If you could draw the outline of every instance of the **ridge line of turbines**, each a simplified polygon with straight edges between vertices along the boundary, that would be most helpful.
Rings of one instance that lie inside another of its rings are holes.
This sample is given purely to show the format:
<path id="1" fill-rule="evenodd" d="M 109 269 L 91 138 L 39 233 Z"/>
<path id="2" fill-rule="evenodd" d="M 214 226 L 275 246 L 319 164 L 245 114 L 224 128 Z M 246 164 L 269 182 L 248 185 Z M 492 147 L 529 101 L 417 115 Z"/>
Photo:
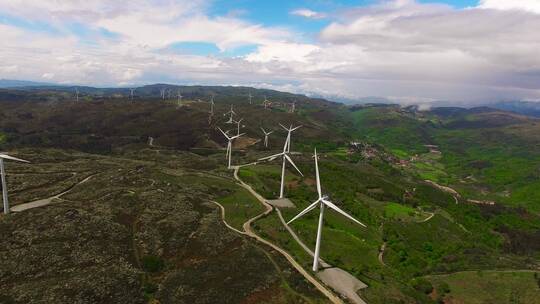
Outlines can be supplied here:
<path id="1" fill-rule="evenodd" d="M 160 88 L 160 98 L 163 100 L 170 99 L 174 97 L 172 93 L 172 89 Z M 176 93 L 177 103 L 177 108 L 182 107 L 182 100 L 184 97 L 181 93 L 181 89 L 177 89 L 177 95 Z M 266 95 L 264 95 L 264 99 L 261 104 L 266 110 L 273 104 L 268 100 Z M 137 88 L 129 88 L 129 99 L 132 103 L 134 100 L 134 93 Z M 77 103 L 81 100 L 79 99 L 80 93 L 79 88 L 75 86 L 74 92 L 75 90 L 75 100 Z M 294 113 L 296 110 L 296 99 L 290 105 L 289 113 Z M 251 106 L 253 103 L 253 96 L 250 91 L 247 97 Z M 211 94 L 211 100 L 212 106 L 211 115 L 213 115 L 213 111 L 214 101 L 215 94 Z M 202 101 L 199 98 L 198 101 Z"/>

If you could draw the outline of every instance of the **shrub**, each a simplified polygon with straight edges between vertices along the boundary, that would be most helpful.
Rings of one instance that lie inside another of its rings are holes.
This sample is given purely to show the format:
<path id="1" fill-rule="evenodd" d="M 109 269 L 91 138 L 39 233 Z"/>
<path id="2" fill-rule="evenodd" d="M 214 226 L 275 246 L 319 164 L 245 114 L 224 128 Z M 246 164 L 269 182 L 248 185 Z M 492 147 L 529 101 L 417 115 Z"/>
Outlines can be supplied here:
<path id="1" fill-rule="evenodd" d="M 161 271 L 164 267 L 164 262 L 160 257 L 152 256 L 144 256 L 142 259 L 142 266 L 145 271 L 150 272 L 157 272 Z"/>
<path id="2" fill-rule="evenodd" d="M 425 294 L 429 294 L 433 291 L 433 287 L 431 283 L 431 282 L 426 279 L 422 278 L 417 278 L 412 280 L 411 284 L 415 290 L 422 292 Z"/>

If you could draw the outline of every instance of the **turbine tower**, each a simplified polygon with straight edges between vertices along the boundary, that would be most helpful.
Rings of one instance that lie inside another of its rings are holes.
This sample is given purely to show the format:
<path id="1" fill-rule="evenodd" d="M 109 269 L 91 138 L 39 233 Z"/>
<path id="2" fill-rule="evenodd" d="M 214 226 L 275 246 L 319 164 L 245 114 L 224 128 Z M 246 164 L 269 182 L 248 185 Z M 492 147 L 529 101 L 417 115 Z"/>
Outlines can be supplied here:
<path id="1" fill-rule="evenodd" d="M 265 136 L 264 140 L 264 144 L 265 148 L 268 148 L 268 136 L 274 132 L 275 131 L 266 132 L 266 130 L 265 129 L 261 127 L 261 129 L 263 132 Z"/>
<path id="2" fill-rule="evenodd" d="M 231 169 L 232 148 L 232 142 L 233 140 L 238 138 L 245 134 L 246 133 L 239 134 L 231 137 L 228 135 L 228 131 L 226 132 L 225 133 L 222 129 L 218 128 L 225 137 L 227 138 L 228 142 L 226 154 L 226 156 L 228 159 L 228 169 Z"/>
<path id="3" fill-rule="evenodd" d="M 230 115 L 229 120 L 224 123 L 229 124 L 230 124 L 234 123 L 233 119 L 233 115 L 237 115 L 236 114 L 233 109 L 233 105 L 231 103 L 231 106 L 230 111 L 229 111 L 222 115 L 225 115 L 223 116 Z"/>
<path id="4" fill-rule="evenodd" d="M 260 161 L 267 160 L 271 161 L 279 157 L 282 157 L 282 170 L 281 175 L 280 194 L 279 198 L 281 199 L 284 198 L 285 170 L 286 164 L 288 161 L 298 172 L 302 177 L 303 175 L 295 164 L 289 155 L 290 153 L 290 144 L 291 132 L 299 128 L 300 126 L 295 128 L 291 128 L 286 130 L 290 131 L 289 132 L 283 148 L 283 152 L 273 155 L 259 159 Z"/>
<path id="5" fill-rule="evenodd" d="M 4 165 L 4 160 L 12 160 L 20 162 L 29 163 L 29 161 L 24 160 L 9 156 L 9 155 L 2 153 L 0 153 L 0 171 L 2 187 L 3 201 L 4 214 L 9 214 L 10 210 L 8 196 L 8 194 L 6 176 Z"/>
<path id="6" fill-rule="evenodd" d="M 319 206 L 320 210 L 317 233 L 313 264 L 313 271 L 316 272 L 318 271 L 320 251 L 322 227 L 323 223 L 324 210 L 325 206 L 330 208 L 341 214 L 356 223 L 364 227 L 367 227 L 365 225 L 348 214 L 338 207 L 333 203 L 329 200 L 328 196 L 322 194 L 318 165 L 317 153 L 315 148 L 314 159 L 315 157 L 316 178 L 318 197 L 318 199 L 297 215 L 287 223 L 287 225 Z"/>
<path id="7" fill-rule="evenodd" d="M 296 105 L 296 101 L 294 101 L 291 105 L 290 113 L 295 113 Z"/>
<path id="8" fill-rule="evenodd" d="M 212 117 L 214 114 L 214 107 L 215 105 L 214 100 L 214 96 L 212 95 L 210 102 L 211 107 L 210 108 L 210 112 L 209 112 Z"/>
<path id="9" fill-rule="evenodd" d="M 75 88 L 76 98 L 76 102 L 79 102 L 79 92 L 78 88 Z"/>
<path id="10" fill-rule="evenodd" d="M 249 100 L 249 104 L 251 105 L 252 104 L 252 100 L 253 96 L 251 93 L 251 91 L 248 96 Z"/>
<path id="11" fill-rule="evenodd" d="M 165 94 L 166 90 L 165 88 L 161 88 L 160 91 L 161 97 L 163 101 L 165 98 Z"/>
<path id="12" fill-rule="evenodd" d="M 179 89 L 177 92 L 177 107 L 180 107 L 181 105 L 182 99 L 183 97 Z"/>
<path id="13" fill-rule="evenodd" d="M 133 103 L 134 95 L 135 88 L 131 88 L 130 91 L 130 98 Z"/>
<path id="14" fill-rule="evenodd" d="M 264 99 L 263 104 L 265 109 L 269 108 L 268 107 L 269 102 L 266 96 L 264 96 Z"/>

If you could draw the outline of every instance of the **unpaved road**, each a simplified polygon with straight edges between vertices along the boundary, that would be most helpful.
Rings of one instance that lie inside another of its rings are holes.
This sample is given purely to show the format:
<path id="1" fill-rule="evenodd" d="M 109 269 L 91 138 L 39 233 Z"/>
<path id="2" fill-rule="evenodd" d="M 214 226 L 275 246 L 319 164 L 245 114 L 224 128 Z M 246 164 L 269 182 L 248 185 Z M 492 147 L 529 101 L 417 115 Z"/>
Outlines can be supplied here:
<path id="1" fill-rule="evenodd" d="M 273 208 L 271 205 L 267 204 L 265 199 L 248 185 L 243 182 L 238 176 L 239 167 L 234 167 L 234 178 L 238 181 L 239 185 L 250 192 L 266 209 L 264 212 L 248 220 L 243 226 L 244 232 L 240 232 L 241 233 L 251 237 L 262 243 L 263 243 L 271 247 L 283 255 L 295 269 L 296 269 L 311 283 L 329 299 L 333 304 L 345 304 L 342 300 L 316 279 L 307 271 L 286 251 L 274 244 L 260 237 L 252 230 L 251 225 L 254 221 L 266 216 L 272 212 Z M 235 231 L 239 232 L 237 229 L 232 229 Z M 221 212 L 225 212 L 223 208 Z"/>
<path id="2" fill-rule="evenodd" d="M 20 212 L 35 208 L 46 206 L 50 204 L 54 203 L 54 200 L 58 199 L 62 196 L 68 193 L 74 189 L 76 187 L 88 181 L 97 174 L 92 174 L 81 181 L 72 186 L 68 189 L 61 193 L 52 197 L 44 199 L 34 201 L 13 206 L 10 209 L 11 212 Z"/>

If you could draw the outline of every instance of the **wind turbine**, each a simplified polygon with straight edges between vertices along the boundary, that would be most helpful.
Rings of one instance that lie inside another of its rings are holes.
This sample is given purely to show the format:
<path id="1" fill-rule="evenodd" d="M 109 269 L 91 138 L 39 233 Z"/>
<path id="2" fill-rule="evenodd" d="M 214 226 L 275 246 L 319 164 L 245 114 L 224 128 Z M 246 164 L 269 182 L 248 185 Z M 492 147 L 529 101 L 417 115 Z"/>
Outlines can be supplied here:
<path id="1" fill-rule="evenodd" d="M 224 116 L 229 115 L 230 115 L 229 120 L 224 123 L 231 124 L 234 122 L 233 119 L 233 115 L 237 115 L 236 114 L 233 109 L 233 105 L 231 104 L 230 112 L 229 110 L 227 113 L 223 114 Z"/>
<path id="2" fill-rule="evenodd" d="M 233 136 L 232 137 L 228 135 L 228 131 L 226 132 L 225 133 L 222 129 L 218 128 L 225 137 L 227 138 L 228 142 L 226 156 L 228 159 L 228 169 L 231 169 L 232 148 L 232 141 L 235 139 L 240 137 L 246 133 L 244 133 Z"/>
<path id="3" fill-rule="evenodd" d="M 294 163 L 289 155 L 290 151 L 290 142 L 291 132 L 295 130 L 300 127 L 297 127 L 293 129 L 291 125 L 291 128 L 286 130 L 290 130 L 286 140 L 283 148 L 283 152 L 270 156 L 259 159 L 260 161 L 263 160 L 267 160 L 271 161 L 281 156 L 283 160 L 282 161 L 281 186 L 280 184 L 280 199 L 284 198 L 284 192 L 285 174 L 286 162 L 289 162 L 298 172 L 302 177 L 303 175 L 296 165 Z"/>
<path id="4" fill-rule="evenodd" d="M 237 121 L 233 121 L 237 124 L 237 135 L 241 133 L 240 132 L 241 123 L 243 120 L 243 118 Z"/>
<path id="5" fill-rule="evenodd" d="M 291 105 L 290 113 L 294 113 L 295 111 L 296 105 L 296 101 L 294 101 Z"/>
<path id="6" fill-rule="evenodd" d="M 78 88 L 75 88 L 76 96 L 76 102 L 79 102 L 79 92 Z"/>
<path id="7" fill-rule="evenodd" d="M 180 91 L 181 90 L 178 90 L 177 95 L 177 106 L 179 107 L 181 106 L 181 102 L 183 97 Z"/>
<path id="8" fill-rule="evenodd" d="M 268 100 L 266 96 L 264 96 L 264 99 L 263 104 L 265 109 L 267 109 L 269 101 Z"/>
<path id="9" fill-rule="evenodd" d="M 135 88 L 131 88 L 130 91 L 130 98 L 133 103 L 133 101 Z"/>
<path id="10" fill-rule="evenodd" d="M 265 136 L 264 141 L 264 145 L 267 149 L 268 145 L 268 136 L 274 132 L 275 131 L 266 132 L 264 128 L 261 127 L 261 129 L 263 132 Z"/>
<path id="11" fill-rule="evenodd" d="M 0 153 L 0 171 L 2 187 L 3 201 L 4 214 L 8 214 L 10 212 L 7 187 L 6 176 L 4 165 L 4 159 L 7 160 L 12 160 L 20 162 L 29 163 L 29 161 L 28 161 L 10 156 L 3 153 Z"/>
<path id="12" fill-rule="evenodd" d="M 166 88 L 165 90 L 165 88 L 161 88 L 160 91 L 161 97 L 164 101 L 165 97 Z"/>
<path id="13" fill-rule="evenodd" d="M 253 96 L 251 93 L 251 91 L 248 96 L 249 100 L 249 104 L 251 105 L 252 104 L 252 100 Z"/>
<path id="14" fill-rule="evenodd" d="M 212 95 L 210 102 L 211 106 L 210 108 L 210 112 L 209 112 L 212 117 L 214 114 L 214 107 L 215 105 L 214 100 L 214 96 Z"/>
<path id="15" fill-rule="evenodd" d="M 288 132 L 287 138 L 286 140 L 285 147 L 287 148 L 287 152 L 290 152 L 291 140 L 291 133 L 296 130 L 302 127 L 302 125 L 295 127 L 292 126 L 292 125 L 288 128 L 284 126 L 281 124 L 279 124 L 282 128 Z"/>
<path id="16" fill-rule="evenodd" d="M 319 206 L 320 211 L 315 249 L 313 264 L 313 271 L 316 272 L 318 271 L 320 251 L 321 237 L 323 221 L 324 211 L 325 206 L 330 208 L 341 214 L 347 218 L 360 225 L 366 227 L 365 225 L 348 214 L 338 207 L 333 203 L 329 200 L 328 196 L 322 194 L 318 165 L 317 153 L 315 148 L 314 159 L 315 157 L 316 179 L 318 196 L 317 200 L 302 211 L 287 223 L 287 225 Z"/>

